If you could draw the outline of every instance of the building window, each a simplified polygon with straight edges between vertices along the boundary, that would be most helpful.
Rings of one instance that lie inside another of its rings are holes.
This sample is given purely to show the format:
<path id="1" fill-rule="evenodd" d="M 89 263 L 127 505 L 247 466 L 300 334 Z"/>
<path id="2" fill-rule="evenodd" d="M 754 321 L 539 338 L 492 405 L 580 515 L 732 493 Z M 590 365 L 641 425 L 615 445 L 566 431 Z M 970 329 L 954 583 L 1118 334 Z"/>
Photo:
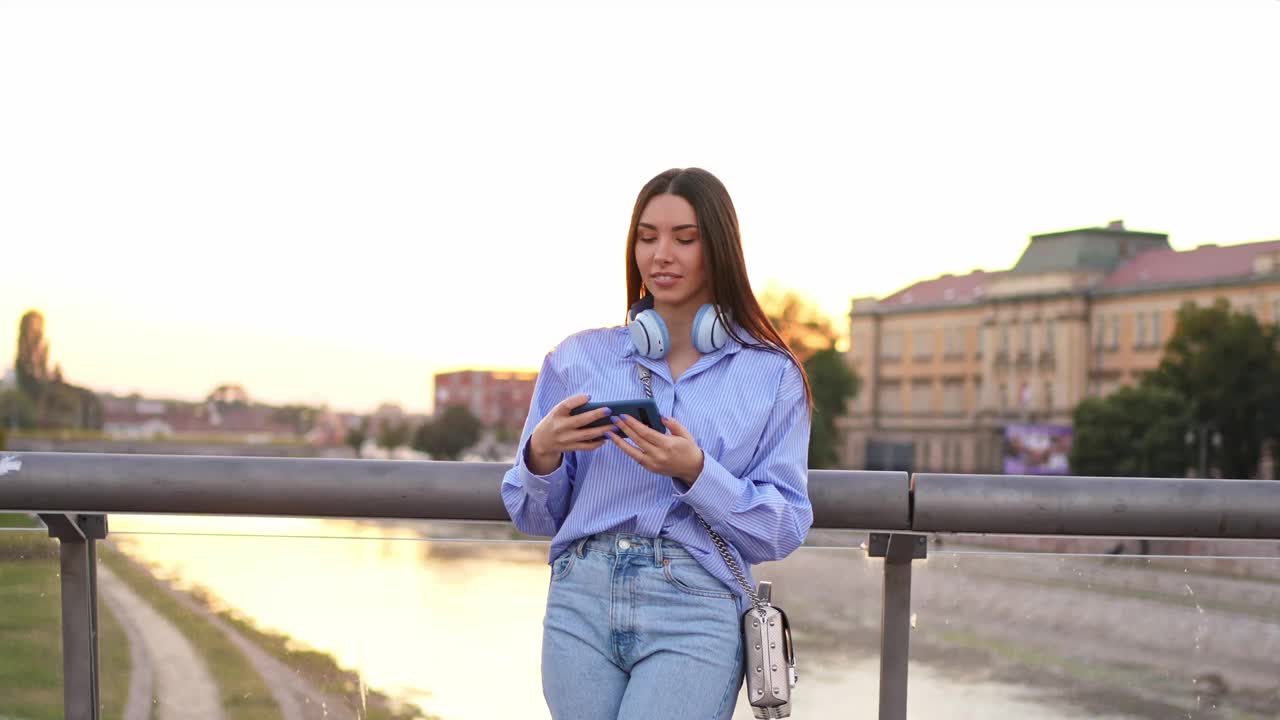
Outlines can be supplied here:
<path id="1" fill-rule="evenodd" d="M 1093 330 L 1093 348 L 1097 350 L 1102 348 L 1104 344 L 1105 322 L 1105 318 L 1101 316 L 1095 316 Z"/>
<path id="2" fill-rule="evenodd" d="M 1032 350 L 1033 323 L 1029 321 L 1023 324 L 1022 328 L 1021 351 L 1024 354 L 1030 354 Z"/>
<path id="3" fill-rule="evenodd" d="M 1009 406 L 1008 387 L 1007 383 L 1001 383 L 999 387 L 999 396 L 998 400 L 999 404 L 999 410 L 1001 414 L 1007 413 Z"/>
<path id="4" fill-rule="evenodd" d="M 1008 324 L 1000 325 L 1000 331 L 999 352 L 1006 353 L 1009 351 L 1010 337 L 1010 328 Z"/>
<path id="5" fill-rule="evenodd" d="M 963 338 L 964 329 L 959 327 L 944 328 L 944 356 L 953 359 L 963 356 L 964 336 Z"/>
<path id="6" fill-rule="evenodd" d="M 1045 382 L 1043 386 L 1043 405 L 1045 413 L 1052 413 L 1054 404 L 1053 401 L 1053 384 L 1050 382 Z"/>
<path id="7" fill-rule="evenodd" d="M 1110 350 L 1116 350 L 1119 346 L 1121 317 L 1117 315 L 1110 316 L 1109 329 L 1110 331 L 1107 346 Z"/>
<path id="8" fill-rule="evenodd" d="M 921 471 L 928 471 L 929 458 L 930 452 L 930 445 L 927 439 L 920 442 L 918 463 Z"/>
<path id="9" fill-rule="evenodd" d="M 911 387 L 911 412 L 914 414 L 929 414 L 932 410 L 932 388 L 933 384 L 931 380 L 917 380 L 912 382 Z"/>
<path id="10" fill-rule="evenodd" d="M 981 357 L 983 353 L 984 343 L 984 329 L 982 325 L 978 325 L 975 329 L 975 357 Z M 1277 301 L 1277 322 L 1280 322 L 1280 301 Z"/>
<path id="11" fill-rule="evenodd" d="M 1044 326 L 1043 349 L 1045 353 L 1052 353 L 1054 349 L 1055 322 L 1052 320 L 1047 320 Z"/>
<path id="12" fill-rule="evenodd" d="M 1152 311 L 1151 324 L 1151 333 L 1153 345 L 1158 346 L 1163 345 L 1164 339 L 1162 329 L 1162 320 L 1163 314 L 1160 310 Z"/>
<path id="13" fill-rule="evenodd" d="M 980 376 L 973 379 L 973 399 L 972 408 L 980 408 L 982 405 L 982 394 L 983 382 Z"/>
<path id="14" fill-rule="evenodd" d="M 902 387 L 900 382 L 881 382 L 878 388 L 878 402 L 880 412 L 886 414 L 900 414 L 902 410 Z"/>
<path id="15" fill-rule="evenodd" d="M 887 360 L 895 360 L 900 358 L 902 353 L 902 333 L 899 331 L 889 331 L 883 333 L 881 338 L 880 357 Z"/>
<path id="16" fill-rule="evenodd" d="M 957 379 L 943 381 L 942 404 L 942 409 L 945 414 L 958 414 L 962 413 L 964 408 L 963 397 L 963 380 Z"/>
<path id="17" fill-rule="evenodd" d="M 1143 312 L 1138 312 L 1135 317 L 1136 325 L 1135 324 L 1134 348 L 1144 348 L 1148 346 L 1147 329 L 1147 315 Z"/>
<path id="18" fill-rule="evenodd" d="M 935 335 L 934 330 L 917 330 L 913 335 L 912 341 L 913 349 L 913 358 L 921 360 L 928 359 L 934 355 Z"/>

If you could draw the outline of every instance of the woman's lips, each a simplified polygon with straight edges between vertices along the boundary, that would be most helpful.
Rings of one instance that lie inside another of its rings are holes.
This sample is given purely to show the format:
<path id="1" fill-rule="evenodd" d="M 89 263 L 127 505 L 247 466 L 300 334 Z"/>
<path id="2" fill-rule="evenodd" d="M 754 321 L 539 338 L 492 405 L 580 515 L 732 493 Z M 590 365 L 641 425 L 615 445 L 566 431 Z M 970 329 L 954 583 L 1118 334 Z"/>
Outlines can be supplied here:
<path id="1" fill-rule="evenodd" d="M 681 276 L 667 273 L 651 275 L 650 279 L 653 285 L 659 288 L 668 289 L 672 287 L 677 283 Z"/>

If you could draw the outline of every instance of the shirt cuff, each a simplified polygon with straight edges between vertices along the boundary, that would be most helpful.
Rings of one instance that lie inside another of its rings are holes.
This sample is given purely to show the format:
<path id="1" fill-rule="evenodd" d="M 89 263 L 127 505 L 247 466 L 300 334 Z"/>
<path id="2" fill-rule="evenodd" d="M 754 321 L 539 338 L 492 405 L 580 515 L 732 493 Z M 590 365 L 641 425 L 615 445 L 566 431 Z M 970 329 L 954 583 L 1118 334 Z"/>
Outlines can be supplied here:
<path id="1" fill-rule="evenodd" d="M 527 440 L 519 455 L 519 475 L 526 493 L 532 498 L 545 503 L 552 494 L 558 491 L 562 493 L 564 488 L 568 485 L 568 473 L 566 467 L 566 459 L 563 455 L 557 468 L 547 475 L 536 475 L 529 467 L 527 461 L 527 454 L 529 450 L 529 444 Z"/>
<path id="2" fill-rule="evenodd" d="M 715 525 L 722 522 L 732 511 L 741 494 L 743 481 L 732 474 L 708 453 L 704 453 L 703 470 L 686 492 L 682 483 L 673 479 L 673 486 L 676 491 L 675 497 L 692 507 L 708 524 Z"/>

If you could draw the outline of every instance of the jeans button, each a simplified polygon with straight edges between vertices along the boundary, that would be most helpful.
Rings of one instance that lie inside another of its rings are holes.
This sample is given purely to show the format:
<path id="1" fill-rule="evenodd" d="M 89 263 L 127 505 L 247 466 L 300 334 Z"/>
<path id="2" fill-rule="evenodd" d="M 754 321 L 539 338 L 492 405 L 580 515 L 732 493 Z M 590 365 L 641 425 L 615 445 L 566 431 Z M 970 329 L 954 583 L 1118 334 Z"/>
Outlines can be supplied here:
<path id="1" fill-rule="evenodd" d="M 625 539 L 620 539 L 618 543 L 619 548 L 625 550 L 630 547 L 630 542 Z"/>

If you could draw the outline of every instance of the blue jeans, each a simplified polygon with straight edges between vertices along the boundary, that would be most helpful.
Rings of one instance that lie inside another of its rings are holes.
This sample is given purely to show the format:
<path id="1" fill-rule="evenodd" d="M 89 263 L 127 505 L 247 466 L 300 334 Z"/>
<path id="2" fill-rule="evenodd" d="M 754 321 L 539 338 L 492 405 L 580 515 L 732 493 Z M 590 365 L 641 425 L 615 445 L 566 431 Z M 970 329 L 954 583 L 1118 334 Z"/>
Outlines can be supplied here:
<path id="1" fill-rule="evenodd" d="M 554 720 L 648 720 L 674 718 L 729 720 L 743 679 L 740 620 L 735 596 L 676 543 L 626 534 L 604 533 L 578 541 L 553 561 L 544 627 L 542 655 L 542 678 L 544 695 Z"/>

